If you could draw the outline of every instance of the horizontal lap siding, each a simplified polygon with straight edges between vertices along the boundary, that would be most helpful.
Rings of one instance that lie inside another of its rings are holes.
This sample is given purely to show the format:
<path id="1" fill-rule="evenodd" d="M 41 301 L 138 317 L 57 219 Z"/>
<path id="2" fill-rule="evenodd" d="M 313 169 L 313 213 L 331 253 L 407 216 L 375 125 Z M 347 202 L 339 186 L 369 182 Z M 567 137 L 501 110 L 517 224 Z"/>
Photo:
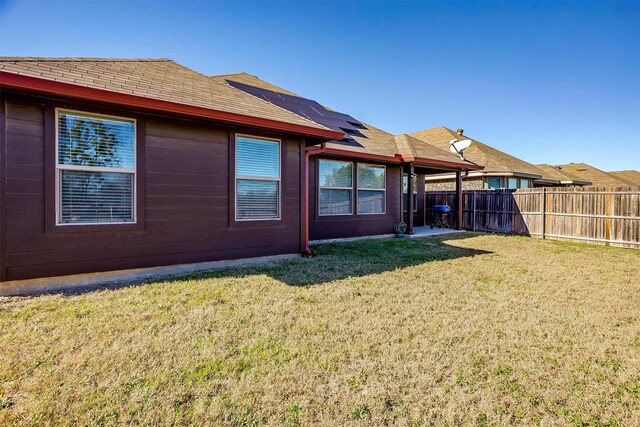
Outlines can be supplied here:
<path id="1" fill-rule="evenodd" d="M 7 280 L 11 280 L 110 270 L 270 255 L 300 252 L 300 150 L 298 140 L 284 140 L 284 158 L 282 182 L 282 221 L 234 224 L 230 223 L 229 176 L 229 131 L 196 124 L 156 118 L 148 119 L 127 113 L 120 115 L 138 118 L 144 125 L 144 169 L 137 172 L 144 175 L 143 228 L 131 231 L 47 232 L 45 197 L 45 143 L 44 108 L 41 104 L 15 100 L 7 102 L 6 115 L 7 173 L 7 202 L 5 219 L 7 227 Z"/>
<path id="2" fill-rule="evenodd" d="M 386 234 L 393 233 L 393 226 L 399 221 L 400 203 L 401 170 L 400 166 L 386 166 L 386 214 L 362 215 L 355 214 L 356 208 L 354 199 L 354 215 L 328 216 L 319 216 L 317 206 L 317 187 L 318 183 L 317 172 L 318 159 L 312 157 L 310 163 L 310 174 L 309 205 L 310 217 L 309 232 L 310 240 L 316 240 Z"/>
<path id="3" fill-rule="evenodd" d="M 5 167 L 6 179 L 6 203 L 3 220 L 6 225 L 7 241 L 5 249 L 8 257 L 12 242 L 12 237 L 16 235 L 33 237 L 43 234 L 45 230 L 44 211 L 45 204 L 44 199 L 44 112 L 41 106 L 36 104 L 7 102 L 5 107 L 6 161 Z"/>

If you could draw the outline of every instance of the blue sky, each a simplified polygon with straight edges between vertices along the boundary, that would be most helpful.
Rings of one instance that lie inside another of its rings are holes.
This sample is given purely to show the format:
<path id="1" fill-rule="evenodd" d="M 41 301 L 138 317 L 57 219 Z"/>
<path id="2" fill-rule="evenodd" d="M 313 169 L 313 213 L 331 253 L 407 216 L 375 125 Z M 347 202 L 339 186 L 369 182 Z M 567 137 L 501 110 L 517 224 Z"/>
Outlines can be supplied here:
<path id="1" fill-rule="evenodd" d="M 469 2 L 297 2 L 113 1 L 0 1 L 0 55 L 25 56 L 168 57 L 205 74 L 245 71 L 394 133 L 410 132 L 441 125 L 464 129 L 468 135 L 533 163 L 586 162 L 605 170 L 640 169 L 640 2 Z"/>

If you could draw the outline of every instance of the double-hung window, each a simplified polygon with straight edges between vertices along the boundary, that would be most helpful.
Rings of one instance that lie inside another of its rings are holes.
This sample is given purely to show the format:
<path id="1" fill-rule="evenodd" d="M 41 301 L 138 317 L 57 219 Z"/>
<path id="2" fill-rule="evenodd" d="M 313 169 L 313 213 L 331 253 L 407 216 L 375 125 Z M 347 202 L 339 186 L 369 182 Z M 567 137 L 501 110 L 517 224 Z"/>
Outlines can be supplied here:
<path id="1" fill-rule="evenodd" d="M 344 161 L 326 160 L 321 159 L 319 162 L 319 194 L 318 199 L 319 207 L 318 211 L 319 215 L 349 215 L 353 213 L 352 205 L 353 195 L 353 163 Z"/>
<path id="2" fill-rule="evenodd" d="M 262 138 L 237 135 L 236 140 L 236 157 L 235 161 L 236 189 L 236 220 L 280 220 L 280 186 L 281 176 L 280 141 Z"/>
<path id="3" fill-rule="evenodd" d="M 136 159 L 135 151 L 136 139 L 136 121 L 131 119 L 90 114 L 65 110 L 57 110 L 56 127 L 56 221 L 58 225 L 80 224 L 131 223 L 136 222 L 135 201 L 135 191 Z"/>
<path id="4" fill-rule="evenodd" d="M 491 177 L 487 178 L 487 187 L 490 189 L 498 189 L 502 188 L 501 179 L 500 177 Z"/>
<path id="5" fill-rule="evenodd" d="M 385 167 L 381 166 L 364 164 L 357 164 L 357 214 L 373 214 L 385 212 Z"/>

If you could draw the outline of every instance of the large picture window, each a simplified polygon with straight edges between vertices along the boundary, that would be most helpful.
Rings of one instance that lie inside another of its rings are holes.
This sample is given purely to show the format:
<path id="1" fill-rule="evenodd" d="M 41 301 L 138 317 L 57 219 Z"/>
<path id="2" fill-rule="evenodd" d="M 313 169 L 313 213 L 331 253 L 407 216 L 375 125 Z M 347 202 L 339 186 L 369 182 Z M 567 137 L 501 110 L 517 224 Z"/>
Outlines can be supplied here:
<path id="1" fill-rule="evenodd" d="M 319 206 L 319 215 L 348 215 L 353 213 L 352 204 L 353 180 L 353 163 L 349 162 L 329 160 L 319 160 L 319 194 L 318 198 Z"/>
<path id="2" fill-rule="evenodd" d="M 57 110 L 56 129 L 56 177 L 57 225 L 76 224 L 129 223 L 135 222 L 135 181 L 136 167 L 135 144 L 135 120 L 62 110 Z"/>
<path id="3" fill-rule="evenodd" d="M 385 212 L 385 167 L 375 165 L 357 164 L 357 184 L 358 188 L 357 197 L 357 214 L 373 214 Z"/>
<path id="4" fill-rule="evenodd" d="M 236 187 L 236 220 L 253 220 L 280 219 L 280 182 L 281 176 L 280 141 L 276 140 L 245 136 L 236 136 L 236 157 L 235 161 Z"/>

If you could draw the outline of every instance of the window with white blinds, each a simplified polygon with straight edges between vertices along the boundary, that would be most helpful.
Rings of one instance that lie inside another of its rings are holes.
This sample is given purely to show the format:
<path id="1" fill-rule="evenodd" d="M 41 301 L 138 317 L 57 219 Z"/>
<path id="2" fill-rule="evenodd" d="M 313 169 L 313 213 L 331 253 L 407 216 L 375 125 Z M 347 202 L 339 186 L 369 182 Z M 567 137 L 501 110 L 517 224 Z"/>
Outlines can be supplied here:
<path id="1" fill-rule="evenodd" d="M 368 214 L 385 213 L 385 176 L 386 168 L 383 166 L 363 164 L 357 164 L 357 184 L 358 188 L 357 197 L 357 210 L 358 214 Z"/>
<path id="2" fill-rule="evenodd" d="M 63 110 L 57 110 L 56 133 L 56 177 L 57 221 L 58 225 L 77 224 L 129 223 L 135 222 L 135 176 L 136 172 L 135 145 L 135 120 Z"/>
<path id="3" fill-rule="evenodd" d="M 353 178 L 353 163 L 351 162 L 328 160 L 319 160 L 319 188 L 318 203 L 319 207 L 318 212 L 319 215 L 349 215 L 353 213 L 352 204 Z"/>
<path id="4" fill-rule="evenodd" d="M 235 161 L 236 171 L 236 220 L 253 220 L 280 219 L 280 182 L 281 178 L 280 141 L 239 135 L 236 138 L 236 157 Z"/>

